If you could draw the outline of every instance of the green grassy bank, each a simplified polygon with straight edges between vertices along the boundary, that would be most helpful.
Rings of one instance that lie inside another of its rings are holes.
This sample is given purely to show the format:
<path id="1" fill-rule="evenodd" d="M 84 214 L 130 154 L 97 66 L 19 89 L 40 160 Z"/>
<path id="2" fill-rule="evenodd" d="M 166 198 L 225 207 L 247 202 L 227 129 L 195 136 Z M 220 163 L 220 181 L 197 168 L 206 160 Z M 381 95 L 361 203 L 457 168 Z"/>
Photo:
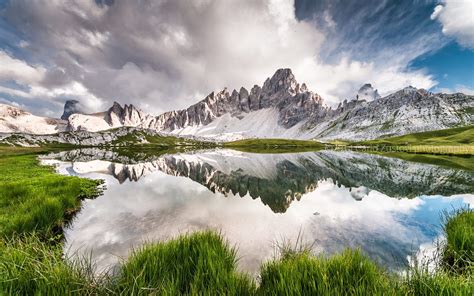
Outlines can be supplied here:
<path id="1" fill-rule="evenodd" d="M 420 153 L 444 155 L 474 155 L 474 126 L 467 126 L 448 129 L 416 133 L 400 136 L 375 139 L 376 140 L 363 141 L 352 143 L 345 143 L 345 145 L 356 147 L 364 146 L 375 149 L 388 152 L 397 152 Z"/>
<path id="2" fill-rule="evenodd" d="M 447 241 L 442 248 L 443 267 L 436 274 L 429 274 L 421 269 L 412 270 L 404 276 L 388 273 L 359 251 L 347 250 L 338 255 L 330 257 L 314 256 L 307 250 L 284 249 L 279 257 L 263 265 L 260 271 L 260 279 L 256 280 L 236 269 L 237 258 L 235 249 L 229 245 L 221 235 L 208 231 L 182 236 L 168 242 L 148 244 L 134 251 L 127 261 L 123 262 L 116 275 L 93 277 L 91 263 L 87 259 L 73 263 L 63 259 L 60 228 L 80 206 L 80 199 L 93 197 L 100 193 L 97 187 L 100 182 L 55 174 L 52 168 L 38 165 L 37 150 L 8 151 L 2 150 L 0 154 L 0 265 L 0 295 L 178 295 L 182 294 L 197 295 L 410 295 L 471 295 L 474 290 L 473 272 L 474 211 L 467 209 L 457 212 L 446 218 L 445 229 Z"/>
<path id="3" fill-rule="evenodd" d="M 278 139 L 244 139 L 235 141 L 223 143 L 222 146 L 228 148 L 245 152 L 262 153 L 290 153 L 299 152 L 314 151 L 322 149 L 325 147 L 322 143 L 316 141 L 306 140 Z"/>
<path id="4" fill-rule="evenodd" d="M 379 145 L 395 146 L 406 145 L 422 145 L 445 146 L 474 145 L 474 126 L 467 126 L 448 129 L 438 130 L 426 132 L 414 133 L 401 136 L 384 138 L 376 139 L 374 140 L 357 142 L 356 144 Z"/>

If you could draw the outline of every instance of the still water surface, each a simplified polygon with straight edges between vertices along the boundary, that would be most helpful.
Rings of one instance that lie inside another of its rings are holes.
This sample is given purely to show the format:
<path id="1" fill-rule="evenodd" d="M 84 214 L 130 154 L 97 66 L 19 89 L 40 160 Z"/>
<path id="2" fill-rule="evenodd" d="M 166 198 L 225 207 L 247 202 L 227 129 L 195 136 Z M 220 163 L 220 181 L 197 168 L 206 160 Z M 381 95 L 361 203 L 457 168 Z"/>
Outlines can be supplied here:
<path id="1" fill-rule="evenodd" d="M 109 270 L 144 242 L 166 240 L 183 233 L 207 229 L 219 230 L 238 251 L 239 269 L 256 274 L 263 261 L 274 258 L 276 246 L 284 241 L 295 242 L 299 236 L 317 253 L 333 254 L 348 247 L 361 249 L 376 261 L 392 270 L 399 270 L 407 264 L 409 258 L 441 235 L 440 212 L 474 203 L 474 172 L 361 153 L 326 151 L 286 154 L 256 154 L 225 150 L 215 150 L 164 155 L 141 161 L 135 161 L 112 152 L 93 149 L 85 149 L 52 154 L 43 159 L 44 163 L 55 164 L 61 174 L 104 179 L 107 188 L 99 198 L 84 201 L 83 208 L 65 231 L 66 237 L 65 252 L 72 256 L 92 256 L 98 271 Z"/>

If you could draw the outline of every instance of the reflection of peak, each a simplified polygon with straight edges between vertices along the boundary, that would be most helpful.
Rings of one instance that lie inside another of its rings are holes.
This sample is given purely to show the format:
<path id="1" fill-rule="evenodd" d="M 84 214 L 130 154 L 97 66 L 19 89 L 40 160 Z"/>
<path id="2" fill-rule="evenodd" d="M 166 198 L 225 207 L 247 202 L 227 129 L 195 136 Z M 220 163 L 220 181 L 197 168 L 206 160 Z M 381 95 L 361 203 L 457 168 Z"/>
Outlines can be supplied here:
<path id="1" fill-rule="evenodd" d="M 284 212 L 294 200 L 300 200 L 306 193 L 314 191 L 319 182 L 330 179 L 337 185 L 349 188 L 353 199 L 362 200 L 372 189 L 390 196 L 399 198 L 433 194 L 452 195 L 472 192 L 474 188 L 472 184 L 474 172 L 452 169 L 431 165 L 415 163 L 392 158 L 359 153 L 328 151 L 287 154 L 254 154 L 222 150 L 184 154 L 164 155 L 153 161 L 133 164 L 110 163 L 119 159 L 117 154 L 99 150 L 86 150 L 82 153 L 77 151 L 69 151 L 55 156 L 65 159 L 75 161 L 74 167 L 81 168 L 77 173 L 100 172 L 111 174 L 121 183 L 127 180 L 135 181 L 155 171 L 161 171 L 169 175 L 186 177 L 203 185 L 213 192 L 218 192 L 227 195 L 251 196 L 254 200 L 258 198 L 275 212 Z M 98 157 L 106 161 L 93 160 L 93 152 Z M 76 161 L 86 161 L 82 165 Z M 128 162 L 123 157 L 121 162 Z"/>

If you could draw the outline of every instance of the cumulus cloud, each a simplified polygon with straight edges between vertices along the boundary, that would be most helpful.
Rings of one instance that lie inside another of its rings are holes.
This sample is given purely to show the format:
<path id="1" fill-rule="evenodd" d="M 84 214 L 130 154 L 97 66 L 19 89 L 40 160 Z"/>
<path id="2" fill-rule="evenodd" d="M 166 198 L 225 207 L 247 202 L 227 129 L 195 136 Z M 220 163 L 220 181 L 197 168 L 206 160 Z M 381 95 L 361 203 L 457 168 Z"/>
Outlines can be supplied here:
<path id="1" fill-rule="evenodd" d="M 474 49 L 474 2 L 471 0 L 445 0 L 445 3 L 436 6 L 431 16 L 431 19 L 437 19 L 443 27 L 442 31 L 445 35 L 450 36 L 455 38 L 459 44 L 468 48 Z"/>
<path id="2" fill-rule="evenodd" d="M 328 38 L 328 32 L 309 21 L 296 19 L 293 0 L 229 0 L 225 1 L 209 0 L 191 1 L 177 0 L 147 1 L 83 1 L 66 2 L 57 0 L 32 2 L 24 0 L 10 1 L 5 13 L 6 20 L 28 38 L 28 45 L 21 50 L 42 60 L 47 66 L 26 96 L 45 95 L 59 102 L 70 96 L 75 96 L 91 109 L 108 107 L 114 100 L 124 103 L 132 103 L 152 113 L 187 107 L 196 102 L 212 91 L 227 88 L 251 87 L 255 84 L 260 84 L 278 68 L 289 67 L 293 69 L 297 78 L 332 103 L 354 97 L 358 88 L 366 82 L 372 82 L 382 94 L 410 85 L 426 88 L 432 87 L 436 82 L 427 73 L 407 69 L 408 58 L 400 59 L 401 53 L 395 50 L 388 52 L 386 56 L 375 61 L 354 59 L 350 52 L 344 54 L 338 59 L 328 64 L 321 51 Z M 323 16 L 328 27 L 339 29 L 339 25 L 326 10 Z M 404 47 L 399 51 L 408 52 L 422 52 L 427 50 L 408 50 Z M 11 75 L 9 79 L 21 79 L 18 75 Z"/>
<path id="3" fill-rule="evenodd" d="M 0 80 L 12 80 L 17 81 L 21 83 L 27 84 L 38 83 L 43 77 L 46 71 L 43 67 L 39 66 L 36 67 L 28 64 L 22 60 L 16 59 L 5 52 L 0 50 Z"/>

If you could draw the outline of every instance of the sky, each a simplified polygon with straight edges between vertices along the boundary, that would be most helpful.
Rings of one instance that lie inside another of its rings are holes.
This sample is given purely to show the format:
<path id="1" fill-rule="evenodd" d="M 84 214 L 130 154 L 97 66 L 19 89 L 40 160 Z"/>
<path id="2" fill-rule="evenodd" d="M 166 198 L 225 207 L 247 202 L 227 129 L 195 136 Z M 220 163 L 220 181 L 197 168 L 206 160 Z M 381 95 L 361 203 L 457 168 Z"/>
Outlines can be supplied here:
<path id="1" fill-rule="evenodd" d="M 358 89 L 365 83 L 371 83 L 382 96 L 410 85 L 436 92 L 462 92 L 474 95 L 474 0 L 413 1 L 362 0 L 96 0 L 0 0 L 0 103 L 14 105 L 39 115 L 60 117 L 65 100 L 77 99 L 89 113 L 106 110 L 116 101 L 122 104 L 132 104 L 152 114 L 186 107 L 200 100 L 213 91 L 260 85 L 279 68 L 291 68 L 298 82 L 307 84 L 308 88 L 322 96 L 328 105 L 335 105 L 346 99 L 354 99 Z"/>

